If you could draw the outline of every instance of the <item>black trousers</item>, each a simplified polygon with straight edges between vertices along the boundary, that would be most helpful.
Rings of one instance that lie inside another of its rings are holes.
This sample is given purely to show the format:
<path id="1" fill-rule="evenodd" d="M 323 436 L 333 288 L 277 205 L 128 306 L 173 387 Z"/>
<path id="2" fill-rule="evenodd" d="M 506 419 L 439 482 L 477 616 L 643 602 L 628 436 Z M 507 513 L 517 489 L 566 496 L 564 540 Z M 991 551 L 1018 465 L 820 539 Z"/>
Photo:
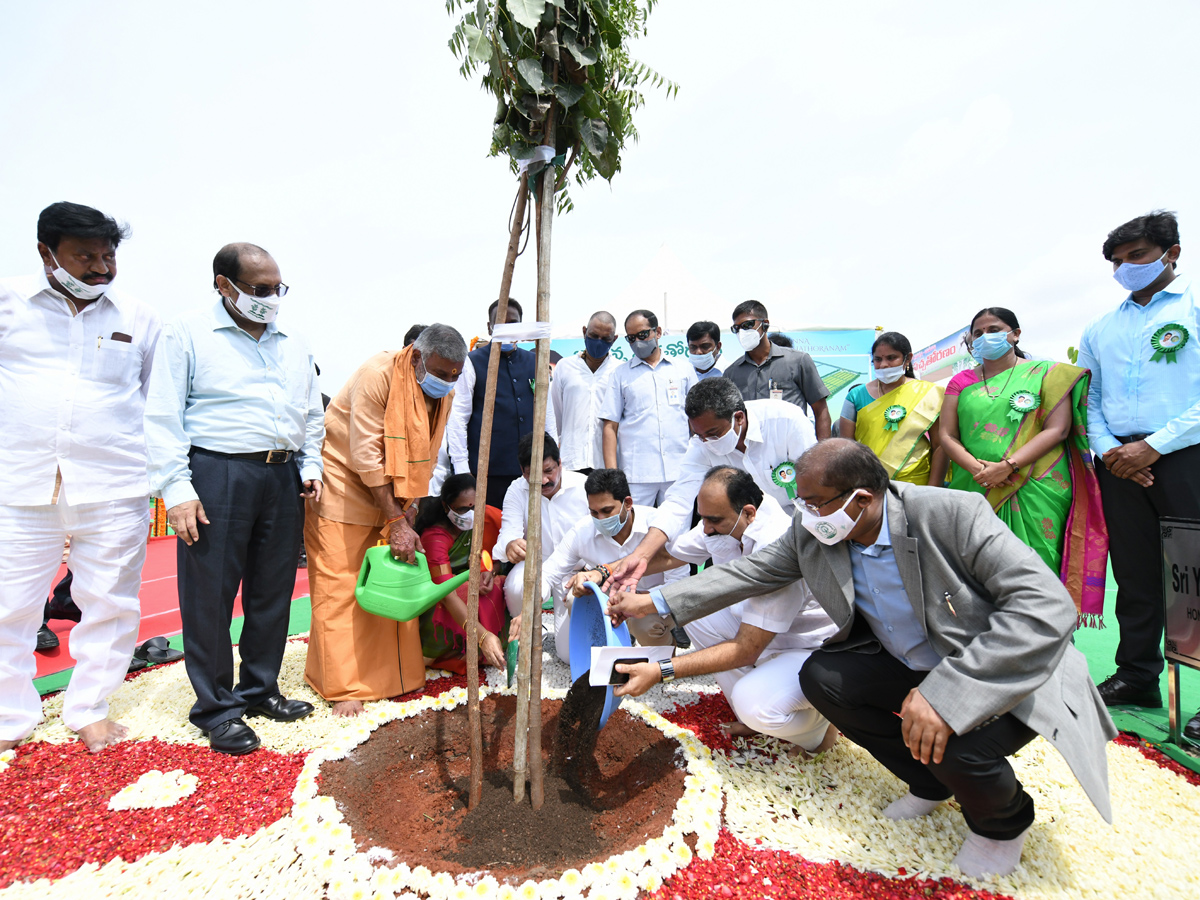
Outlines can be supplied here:
<path id="1" fill-rule="evenodd" d="M 1110 556 L 1117 587 L 1115 613 L 1119 629 L 1119 642 L 1115 659 L 1119 676 L 1137 687 L 1156 688 L 1163 668 L 1163 641 L 1164 619 L 1160 517 L 1200 518 L 1200 446 L 1193 446 L 1163 456 L 1151 467 L 1155 481 L 1151 487 L 1144 488 L 1132 481 L 1113 476 L 1099 460 L 1096 467 L 1110 542 Z"/>
<path id="2" fill-rule="evenodd" d="M 486 489 L 486 504 L 502 511 L 504 498 L 511 483 L 519 476 L 505 475 L 488 475 Z"/>
<path id="3" fill-rule="evenodd" d="M 211 524 L 199 526 L 199 539 L 191 547 L 178 540 L 178 586 L 187 672 L 197 698 L 188 718 L 204 732 L 226 721 L 241 717 L 247 707 L 255 705 L 278 693 L 277 679 L 285 647 L 298 555 L 302 539 L 303 505 L 298 469 L 293 462 L 278 464 L 233 459 L 195 448 L 191 454 L 192 484 Z M 239 644 L 242 659 L 237 686 L 233 685 L 233 656 L 229 631 L 239 584 L 242 589 L 244 624 Z"/>
<path id="4" fill-rule="evenodd" d="M 951 735 L 941 763 L 926 765 L 913 758 L 902 737 L 902 720 L 896 715 L 911 688 L 918 687 L 927 673 L 913 671 L 882 649 L 878 653 L 818 650 L 807 659 L 799 675 L 805 698 L 851 740 L 863 747 L 882 765 L 907 784 L 914 795 L 926 800 L 941 800 L 956 796 L 970 831 L 995 840 L 1014 839 L 1034 821 L 1034 802 L 1022 787 L 1006 758 L 1036 737 L 1036 733 L 1009 713 L 964 735 Z"/>

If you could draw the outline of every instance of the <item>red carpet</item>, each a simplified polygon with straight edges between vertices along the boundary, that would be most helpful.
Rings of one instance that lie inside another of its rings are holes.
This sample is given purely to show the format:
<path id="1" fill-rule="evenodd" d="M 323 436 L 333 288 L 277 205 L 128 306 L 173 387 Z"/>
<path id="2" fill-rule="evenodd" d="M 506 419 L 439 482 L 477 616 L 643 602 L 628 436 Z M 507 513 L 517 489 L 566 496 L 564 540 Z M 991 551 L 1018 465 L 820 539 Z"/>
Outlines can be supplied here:
<path id="1" fill-rule="evenodd" d="M 150 538 L 140 594 L 142 616 L 137 643 L 156 636 L 171 636 L 179 633 L 181 628 L 176 581 L 176 537 Z M 54 619 L 49 626 L 60 636 L 61 646 L 53 651 L 35 653 L 38 664 L 36 678 L 73 667 L 75 663 L 69 652 L 69 634 L 75 622 Z M 307 596 L 309 592 L 307 569 L 298 569 L 293 598 Z M 233 615 L 239 618 L 242 614 L 240 595 L 235 602 Z M 65 564 L 55 576 L 54 583 L 66 573 Z"/>

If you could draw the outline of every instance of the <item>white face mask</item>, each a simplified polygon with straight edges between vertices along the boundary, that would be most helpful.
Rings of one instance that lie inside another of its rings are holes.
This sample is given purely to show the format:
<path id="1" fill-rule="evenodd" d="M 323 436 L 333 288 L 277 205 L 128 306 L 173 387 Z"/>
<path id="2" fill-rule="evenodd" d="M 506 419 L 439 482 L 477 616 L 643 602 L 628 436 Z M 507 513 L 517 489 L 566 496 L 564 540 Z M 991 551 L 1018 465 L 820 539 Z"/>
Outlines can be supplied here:
<path id="1" fill-rule="evenodd" d="M 57 266 L 52 271 L 45 267 L 63 289 L 72 297 L 79 300 L 92 301 L 104 295 L 109 287 L 109 283 L 90 285 L 72 275 L 63 268 L 52 251 L 52 258 Z"/>
<path id="2" fill-rule="evenodd" d="M 858 523 L 845 511 L 849 503 L 864 490 L 860 488 L 852 492 L 839 510 L 827 516 L 820 516 L 811 512 L 803 502 L 798 499 L 793 502 L 802 514 L 802 525 L 820 542 L 827 545 L 834 545 L 844 540 Z"/>
<path id="3" fill-rule="evenodd" d="M 447 515 L 451 523 L 461 531 L 468 531 L 473 528 L 474 516 L 474 509 L 469 510 L 466 514 L 462 514 L 452 509 L 447 509 Z"/>
<path id="4" fill-rule="evenodd" d="M 737 336 L 740 344 L 745 352 L 749 352 L 756 348 L 761 342 L 761 335 L 757 329 L 737 331 Z"/>
<path id="5" fill-rule="evenodd" d="M 739 439 L 739 433 L 737 419 L 737 413 L 734 413 L 730 429 L 723 435 L 718 438 L 710 439 L 704 442 L 705 448 L 720 456 L 726 456 L 735 452 Z"/>
<path id="6" fill-rule="evenodd" d="M 739 540 L 733 537 L 732 532 L 737 529 L 742 513 L 739 513 L 738 517 L 729 534 L 723 533 L 705 534 L 703 539 L 707 551 L 715 562 L 718 558 L 725 559 L 735 558 L 741 554 L 741 544 Z"/>
<path id="7" fill-rule="evenodd" d="M 281 299 L 276 293 L 263 299 L 243 292 L 230 280 L 229 282 L 237 293 L 237 298 L 233 303 L 241 315 L 252 321 L 264 324 L 275 320 Z"/>
<path id="8" fill-rule="evenodd" d="M 893 384 L 905 375 L 905 365 L 895 367 L 881 368 L 875 369 L 875 373 L 878 380 L 886 384 Z"/>

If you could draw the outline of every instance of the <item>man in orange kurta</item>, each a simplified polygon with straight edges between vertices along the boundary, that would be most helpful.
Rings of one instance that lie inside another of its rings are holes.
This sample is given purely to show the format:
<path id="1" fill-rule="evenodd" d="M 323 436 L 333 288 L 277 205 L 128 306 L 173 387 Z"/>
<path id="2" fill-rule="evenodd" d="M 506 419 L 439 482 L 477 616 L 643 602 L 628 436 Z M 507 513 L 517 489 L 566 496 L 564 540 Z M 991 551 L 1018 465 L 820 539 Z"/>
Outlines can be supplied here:
<path id="1" fill-rule="evenodd" d="M 453 398 L 452 388 L 463 367 L 467 349 L 461 335 L 450 326 L 434 324 L 403 351 L 377 353 L 359 368 L 328 405 L 324 448 L 325 490 L 319 501 L 310 502 L 305 527 L 312 614 L 305 679 L 341 716 L 361 713 L 362 701 L 390 697 L 422 688 L 425 673 L 417 622 L 397 622 L 366 613 L 356 602 L 354 590 L 366 551 L 384 537 L 397 557 L 411 561 L 418 540 L 410 521 L 416 499 L 426 496 Z"/>

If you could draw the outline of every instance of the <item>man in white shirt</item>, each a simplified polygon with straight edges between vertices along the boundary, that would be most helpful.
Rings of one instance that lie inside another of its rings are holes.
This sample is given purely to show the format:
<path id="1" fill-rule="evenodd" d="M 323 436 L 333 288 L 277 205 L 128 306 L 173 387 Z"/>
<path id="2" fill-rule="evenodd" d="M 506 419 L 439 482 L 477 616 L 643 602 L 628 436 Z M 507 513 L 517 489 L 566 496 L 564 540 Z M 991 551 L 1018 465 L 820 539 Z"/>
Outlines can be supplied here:
<path id="1" fill-rule="evenodd" d="M 581 520 L 587 519 L 589 512 L 584 486 L 586 476 L 566 469 L 560 461 L 560 450 L 553 438 L 546 433 L 544 440 L 542 472 L 538 481 L 541 491 L 541 555 L 543 562 L 549 558 L 558 544 Z M 513 481 L 505 496 L 500 531 L 492 555 L 497 559 L 506 559 L 515 565 L 504 580 L 504 592 L 509 613 L 514 617 L 520 615 L 522 607 L 530 485 L 532 481 L 531 465 L 533 434 L 522 437 L 518 449 L 518 458 L 523 476 Z"/>
<path id="2" fill-rule="evenodd" d="M 729 606 L 688 624 L 685 629 L 696 651 L 673 659 L 671 678 L 713 673 L 742 726 L 729 729 L 736 735 L 764 733 L 794 744 L 811 754 L 830 748 L 837 732 L 804 696 L 797 675 L 810 654 L 836 634 L 837 628 L 801 579 L 773 592 Z M 747 471 L 723 465 L 707 472 L 697 502 L 702 522 L 670 545 L 670 552 L 658 554 L 651 567 L 655 569 L 711 559 L 718 565 L 749 555 L 789 532 L 793 519 L 772 496 L 764 494 Z M 618 695 L 639 696 L 665 677 L 658 662 L 622 666 L 618 671 L 630 673 L 629 683 L 616 689 Z"/>
<path id="3" fill-rule="evenodd" d="M 583 332 L 585 348 L 580 354 L 563 358 L 555 368 L 550 390 L 550 402 L 559 431 L 559 446 L 563 464 L 567 469 L 588 474 L 592 469 L 604 466 L 602 424 L 598 415 L 612 373 L 622 363 L 609 351 L 616 340 L 616 321 L 608 311 L 599 311 L 592 314 Z"/>
<path id="4" fill-rule="evenodd" d="M 749 472 L 758 487 L 790 514 L 795 497 L 794 463 L 816 442 L 814 427 L 802 410 L 794 404 L 772 399 L 744 401 L 741 392 L 731 380 L 722 377 L 703 380 L 688 393 L 684 407 L 693 436 L 677 469 L 677 479 L 667 492 L 665 500 L 652 517 L 648 535 L 629 558 L 611 567 L 618 584 L 635 583 L 645 568 L 638 568 L 671 540 L 680 537 L 692 523 L 692 509 L 705 474 L 714 466 L 729 466 Z"/>
<path id="5" fill-rule="evenodd" d="M 140 620 L 139 592 L 149 523 L 148 485 L 142 419 L 150 370 L 162 325 L 151 308 L 109 287 L 116 275 L 116 248 L 129 231 L 95 209 L 62 201 L 45 208 L 39 216 L 37 247 L 45 270 L 33 277 L 0 282 L 0 416 L 7 438 L 0 446 L 0 753 L 32 733 L 41 718 L 40 698 L 32 682 L 36 669 L 34 649 L 46 597 L 62 559 L 65 537 L 72 535 L 73 598 L 83 612 L 69 639 L 76 666 L 64 698 L 63 719 L 93 752 L 124 738 L 127 729 L 109 719 L 107 698 L 120 686 L 129 666 Z"/>
<path id="6" fill-rule="evenodd" d="M 604 420 L 603 445 L 604 464 L 608 468 L 619 468 L 627 475 L 635 504 L 655 507 L 661 502 L 674 479 L 678 464 L 686 450 L 689 434 L 683 404 L 688 391 L 699 380 L 691 363 L 664 358 L 658 342 L 662 334 L 656 315 L 648 310 L 635 310 L 625 320 L 626 337 L 635 357 L 614 371 L 601 407 L 600 418 Z"/>
<path id="7" fill-rule="evenodd" d="M 622 471 L 615 469 L 596 469 L 588 476 L 584 484 L 589 516 L 581 521 L 557 544 L 554 552 L 543 566 L 542 579 L 543 596 L 553 594 L 556 654 L 563 662 L 569 664 L 570 613 L 574 598 L 584 594 L 583 579 L 575 578 L 580 571 L 592 570 L 624 556 L 644 537 L 651 508 L 634 505 L 627 479 Z M 670 618 L 651 615 L 637 620 L 629 619 L 630 635 L 642 645 L 673 643 Z M 685 567 L 669 573 L 648 575 L 638 584 L 641 591 L 688 575 Z M 511 634 L 518 634 L 515 623 Z"/>
<path id="8" fill-rule="evenodd" d="M 302 337 L 275 317 L 287 289 L 273 257 L 256 244 L 238 243 L 224 246 L 213 260 L 214 286 L 221 295 L 217 302 L 167 324 L 151 377 L 145 419 L 151 488 L 163 497 L 170 523 L 178 535 L 178 587 L 188 674 L 197 698 L 189 716 L 217 752 L 238 755 L 256 750 L 260 739 L 243 720 L 244 715 L 290 721 L 311 714 L 313 705 L 281 696 L 277 680 L 285 646 L 304 518 L 303 498 L 321 499 L 323 471 L 324 408 L 310 349 Z M 240 584 L 245 621 L 239 645 L 242 662 L 236 687 L 229 627 Z"/>

